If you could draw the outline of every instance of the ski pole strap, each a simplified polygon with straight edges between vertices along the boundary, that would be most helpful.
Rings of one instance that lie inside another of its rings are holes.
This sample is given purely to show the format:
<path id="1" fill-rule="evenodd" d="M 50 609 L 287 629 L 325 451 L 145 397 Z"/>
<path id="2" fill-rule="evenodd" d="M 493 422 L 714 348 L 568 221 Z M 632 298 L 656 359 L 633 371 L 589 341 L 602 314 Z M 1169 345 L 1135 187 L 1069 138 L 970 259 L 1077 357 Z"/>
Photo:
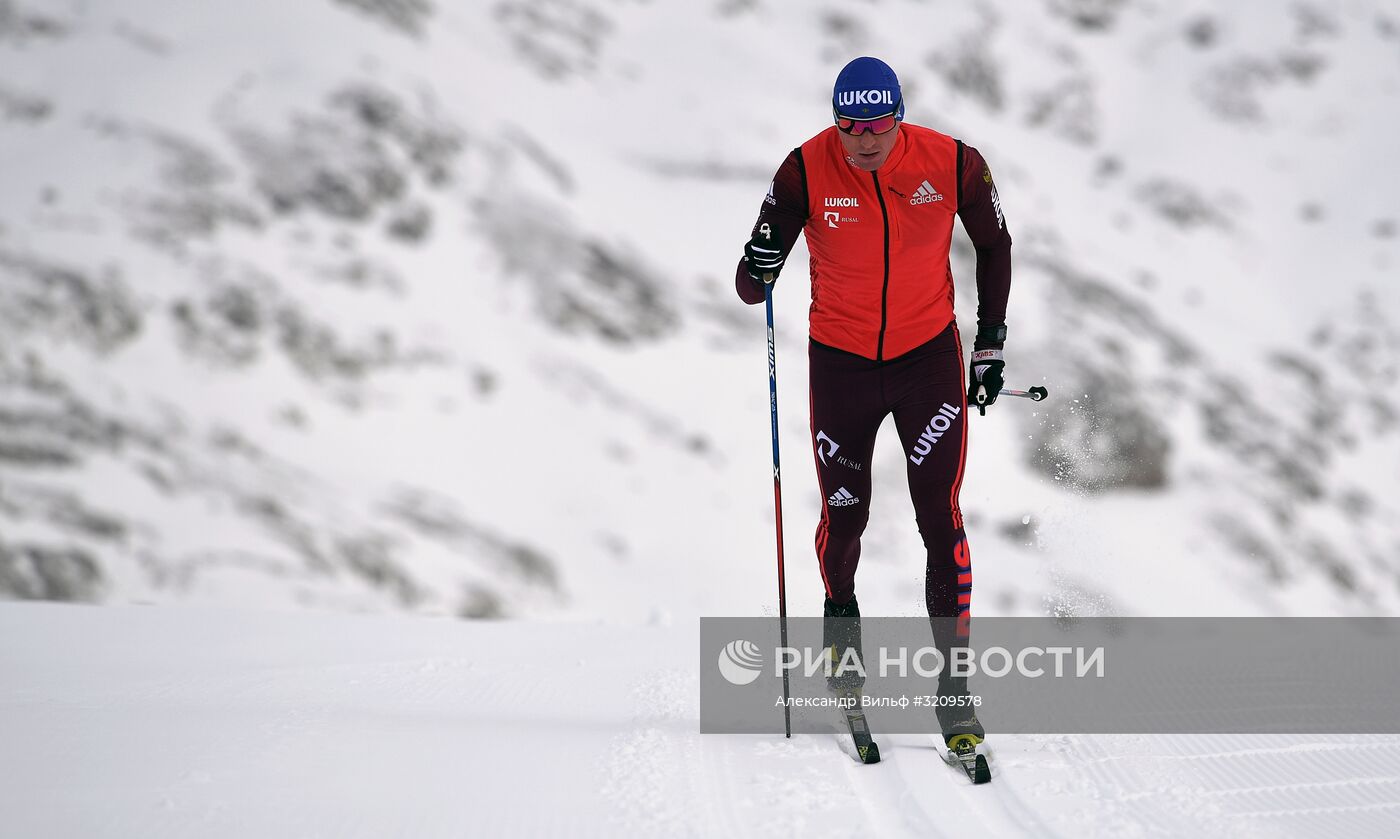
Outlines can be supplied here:
<path id="1" fill-rule="evenodd" d="M 986 349 L 990 348 L 1001 349 L 1004 345 L 1007 333 L 1005 324 L 979 326 L 974 343 L 974 349 Z"/>

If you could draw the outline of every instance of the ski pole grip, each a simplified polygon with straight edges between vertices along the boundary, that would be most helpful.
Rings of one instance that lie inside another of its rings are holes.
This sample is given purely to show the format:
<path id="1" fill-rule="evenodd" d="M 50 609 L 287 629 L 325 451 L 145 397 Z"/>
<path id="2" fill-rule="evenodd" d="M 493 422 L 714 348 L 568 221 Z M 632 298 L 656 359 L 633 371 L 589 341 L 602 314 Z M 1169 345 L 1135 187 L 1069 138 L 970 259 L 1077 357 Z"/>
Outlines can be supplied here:
<path id="1" fill-rule="evenodd" d="M 765 241 L 770 244 L 772 243 L 772 231 L 770 226 L 766 221 L 760 225 L 759 234 L 763 236 Z M 775 279 L 774 275 L 770 272 L 765 272 L 762 276 L 763 281 L 767 286 L 771 286 Z"/>

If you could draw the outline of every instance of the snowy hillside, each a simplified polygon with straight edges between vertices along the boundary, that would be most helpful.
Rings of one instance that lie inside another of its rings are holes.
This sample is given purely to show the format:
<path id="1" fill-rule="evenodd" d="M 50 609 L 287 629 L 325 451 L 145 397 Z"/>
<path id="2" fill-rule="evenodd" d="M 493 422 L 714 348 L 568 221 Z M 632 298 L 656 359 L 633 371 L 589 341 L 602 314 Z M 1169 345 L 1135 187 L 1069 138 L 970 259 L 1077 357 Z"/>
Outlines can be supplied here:
<path id="1" fill-rule="evenodd" d="M 1381 837 L 1393 835 L 1400 803 L 1400 740 L 1393 736 L 998 736 L 994 741 L 995 781 L 977 788 L 942 763 L 926 736 L 887 737 L 884 761 L 863 767 L 842 753 L 833 737 L 698 735 L 693 628 L 629 630 L 601 625 L 488 622 L 13 604 L 0 608 L 0 760 L 0 833 L 18 837 L 174 836 L 227 837 L 695 836 L 1070 837 Z"/>
<path id="2" fill-rule="evenodd" d="M 1081 2 L 863 3 L 341 0 L 220 3 L 0 0 L 0 597 L 402 611 L 463 616 L 601 617 L 629 624 L 772 608 L 771 514 L 760 313 L 733 298 L 731 269 L 771 174 L 789 149 L 825 126 L 831 78 L 851 56 L 878 53 L 902 74 L 911 119 L 967 139 L 991 160 L 1016 244 L 1007 365 L 1012 385 L 1048 384 L 1049 405 L 1006 404 L 975 420 L 964 498 L 983 614 L 1386 614 L 1400 606 L 1400 404 L 1390 386 L 1400 369 L 1399 170 L 1389 156 L 1400 112 L 1400 15 L 1391 4 Z M 808 547 L 820 500 L 807 462 L 804 250 L 779 282 L 779 370 L 793 611 L 813 613 L 822 595 Z M 880 444 L 861 589 L 868 610 L 910 615 L 922 608 L 922 559 L 892 428 Z M 955 253 L 963 324 L 974 310 L 970 248 Z"/>

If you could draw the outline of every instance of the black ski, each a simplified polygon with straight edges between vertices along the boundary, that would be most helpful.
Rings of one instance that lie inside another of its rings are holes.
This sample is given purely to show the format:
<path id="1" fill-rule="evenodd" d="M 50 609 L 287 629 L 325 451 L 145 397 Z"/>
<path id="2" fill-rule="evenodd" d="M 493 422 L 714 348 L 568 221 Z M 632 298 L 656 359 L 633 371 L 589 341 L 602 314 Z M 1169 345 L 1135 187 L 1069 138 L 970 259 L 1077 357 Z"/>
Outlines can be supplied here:
<path id="1" fill-rule="evenodd" d="M 992 778 L 986 755 L 977 752 L 977 739 L 969 735 L 957 735 L 951 739 L 943 756 L 945 763 L 961 768 L 973 784 L 981 784 L 989 782 Z"/>
<path id="2" fill-rule="evenodd" d="M 864 764 L 872 764 L 880 762 L 880 754 L 878 745 L 873 739 L 868 726 L 861 702 L 861 691 L 857 689 L 845 689 L 837 692 L 840 708 L 856 751 L 857 758 Z"/>

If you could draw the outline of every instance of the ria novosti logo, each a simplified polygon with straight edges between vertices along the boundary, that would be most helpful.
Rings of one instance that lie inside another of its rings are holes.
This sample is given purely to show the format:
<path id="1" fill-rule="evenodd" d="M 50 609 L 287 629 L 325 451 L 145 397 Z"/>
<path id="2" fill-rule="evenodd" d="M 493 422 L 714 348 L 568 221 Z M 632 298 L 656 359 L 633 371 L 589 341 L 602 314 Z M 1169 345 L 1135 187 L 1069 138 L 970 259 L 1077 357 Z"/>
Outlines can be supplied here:
<path id="1" fill-rule="evenodd" d="M 834 663 L 827 647 L 774 647 L 773 676 L 780 679 L 786 671 L 795 672 L 799 677 L 810 678 L 820 674 L 829 677 L 854 672 L 863 677 L 878 673 L 879 678 L 908 678 L 911 672 L 921 678 L 936 678 L 946 673 L 954 677 L 967 677 L 981 674 L 991 678 L 1002 678 L 1012 673 L 1025 678 L 1038 678 L 1051 675 L 1055 678 L 1104 678 L 1106 674 L 1106 647 L 1062 646 L 1047 647 L 1029 646 L 1013 650 L 998 645 L 982 649 L 951 647 L 947 656 L 935 646 L 905 647 L 882 646 L 867 651 L 869 657 L 864 660 L 851 648 L 839 662 Z M 746 638 L 730 642 L 721 649 L 717 662 L 722 676 L 733 685 L 746 686 L 756 681 L 762 673 L 765 658 L 759 646 Z"/>
<path id="2" fill-rule="evenodd" d="M 722 649 L 718 658 L 719 670 L 726 680 L 737 686 L 747 685 L 755 681 L 761 673 L 763 660 L 759 647 L 751 641 L 742 639 L 730 642 Z"/>

